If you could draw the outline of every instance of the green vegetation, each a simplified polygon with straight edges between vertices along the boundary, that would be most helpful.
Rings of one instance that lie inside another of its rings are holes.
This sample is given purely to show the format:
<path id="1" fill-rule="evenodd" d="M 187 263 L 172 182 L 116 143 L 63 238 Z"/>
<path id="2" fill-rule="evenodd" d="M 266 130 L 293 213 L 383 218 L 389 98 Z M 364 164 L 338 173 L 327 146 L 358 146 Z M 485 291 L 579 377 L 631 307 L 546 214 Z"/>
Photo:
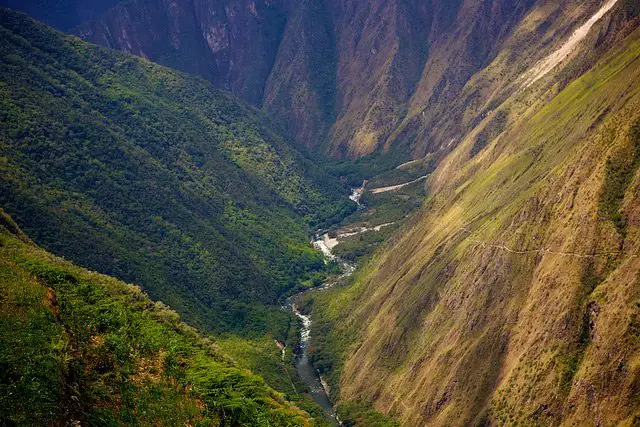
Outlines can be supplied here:
<path id="1" fill-rule="evenodd" d="M 409 182 L 433 172 L 436 163 L 430 155 L 425 158 L 404 163 L 390 170 L 382 172 L 377 175 L 370 178 L 368 184 L 370 188 L 382 187 L 406 183 Z"/>
<path id="2" fill-rule="evenodd" d="M 281 356 L 281 351 L 277 346 L 274 340 L 267 337 L 258 339 L 249 340 L 242 338 L 230 336 L 217 340 L 217 344 L 224 353 L 230 356 L 242 366 L 263 377 L 268 384 L 285 394 L 290 401 L 290 396 L 295 396 L 297 390 L 293 385 L 296 375 L 295 369 L 293 365 L 289 363 L 283 363 Z M 297 330 L 292 327 L 291 331 Z"/>
<path id="3" fill-rule="evenodd" d="M 327 378 L 333 397 L 340 397 L 340 378 L 345 361 L 348 357 L 355 334 L 354 325 L 335 321 L 345 313 L 340 309 L 353 303 L 357 298 L 361 290 L 352 284 L 358 282 L 366 270 L 360 268 L 349 281 L 326 291 L 307 294 L 301 305 L 305 312 L 311 312 L 313 319 L 313 331 L 309 353 L 312 363 L 319 373 Z"/>
<path id="4" fill-rule="evenodd" d="M 372 194 L 366 193 L 361 202 L 367 206 L 367 210 L 358 212 L 354 220 L 358 220 L 365 221 L 373 226 L 394 222 L 401 221 L 421 207 L 426 197 L 424 181 L 418 181 L 416 183 L 398 190 L 386 192 L 387 193 Z"/>
<path id="5" fill-rule="evenodd" d="M 180 312 L 188 322 L 218 333 L 237 333 L 252 337 L 272 336 L 284 340 L 291 318 L 276 306 L 278 299 L 303 281 L 313 280 L 324 271 L 323 259 L 307 242 L 311 230 L 341 219 L 354 209 L 342 187 L 279 138 L 256 111 L 235 101 L 206 82 L 130 56 L 89 45 L 76 38 L 58 33 L 18 13 L 4 10 L 0 13 L 0 113 L 0 203 L 38 244 L 81 265 L 144 286 L 145 291 Z"/>
<path id="6" fill-rule="evenodd" d="M 334 320 L 327 315 L 323 310 L 313 310 L 314 327 L 312 338 L 312 350 L 310 354 L 313 365 L 321 374 L 327 376 L 330 387 L 334 396 L 339 396 L 340 377 L 344 361 L 348 356 L 348 351 L 351 344 L 345 337 L 353 335 L 345 334 L 339 334 L 332 331 L 336 324 Z M 313 300 L 314 305 L 318 306 L 326 301 L 328 294 L 315 296 Z"/>
<path id="7" fill-rule="evenodd" d="M 640 35 L 637 31 L 597 64 L 565 88 L 525 92 L 499 109 L 512 112 L 495 155 L 470 158 L 464 154 L 474 143 L 473 135 L 434 172 L 432 194 L 413 224 L 382 250 L 378 250 L 350 284 L 314 296 L 314 360 L 327 376 L 332 390 L 343 403 L 356 396 L 396 409 L 393 415 L 405 425 L 461 425 L 492 424 L 583 424 L 597 416 L 613 425 L 637 418 L 638 364 L 637 318 L 637 237 L 638 233 L 637 150 L 640 60 Z M 626 242 L 615 232 L 610 214 L 618 213 L 627 221 Z"/>
<path id="8" fill-rule="evenodd" d="M 605 177 L 602 188 L 599 207 L 602 214 L 614 223 L 618 231 L 622 236 L 626 235 L 627 222 L 621 208 L 627 189 L 640 165 L 640 122 L 633 125 L 629 134 L 628 144 L 615 152 L 612 156 L 608 157 L 606 164 Z"/>
<path id="9" fill-rule="evenodd" d="M 394 225 L 382 228 L 380 231 L 370 231 L 345 238 L 332 250 L 333 254 L 348 261 L 355 262 L 365 257 L 371 256 L 375 250 L 377 248 L 397 232 L 398 227 Z"/>
<path id="10" fill-rule="evenodd" d="M 361 227 L 373 228 L 383 225 L 379 230 L 372 230 L 352 236 L 341 238 L 339 244 L 333 249 L 333 253 L 343 259 L 355 262 L 371 256 L 377 248 L 395 234 L 402 223 L 422 206 L 426 197 L 426 193 L 424 181 L 418 181 L 416 183 L 398 190 L 377 194 L 365 193 L 360 202 L 367 207 L 363 210 L 360 210 L 346 217 L 336 228 L 347 229 Z M 380 180 L 376 180 L 384 185 L 393 185 Z M 409 176 L 409 180 L 415 179 Z"/>
<path id="11" fill-rule="evenodd" d="M 316 427 L 324 427 L 326 414 L 323 409 L 312 400 L 307 393 L 307 386 L 299 380 L 295 367 L 295 355 L 292 351 L 298 343 L 298 327 L 291 327 L 283 359 L 282 351 L 276 344 L 273 339 L 267 338 L 249 340 L 236 337 L 228 337 L 217 340 L 216 343 L 223 352 L 231 357 L 242 367 L 248 369 L 264 378 L 268 385 L 284 394 L 285 398 L 312 416 Z"/>
<path id="12" fill-rule="evenodd" d="M 179 316 L 161 303 L 154 303 L 137 287 L 74 266 L 43 251 L 15 232 L 18 227 L 0 210 L 0 424 L 21 426 L 44 425 L 60 425 L 76 421 L 101 426 L 135 425 L 262 426 L 308 426 L 312 423 L 307 415 L 286 401 L 282 395 L 269 388 L 262 379 L 235 365 L 213 342 L 180 321 Z"/>
<path id="13" fill-rule="evenodd" d="M 361 402 L 350 402 L 338 405 L 338 414 L 344 426 L 349 427 L 398 427 L 401 425 L 389 417 L 383 415 L 373 409 L 371 405 Z"/>
<path id="14" fill-rule="evenodd" d="M 491 142 L 501 134 L 503 133 L 508 122 L 508 112 L 500 109 L 491 120 L 478 134 L 471 149 L 471 157 L 475 156 Z"/>
<path id="15" fill-rule="evenodd" d="M 378 153 L 357 158 L 353 160 L 346 160 L 336 164 L 328 164 L 324 166 L 333 174 L 331 175 L 340 176 L 347 185 L 353 187 L 359 187 L 364 179 L 371 179 L 377 176 L 392 172 L 398 165 L 407 160 L 406 153 L 400 155 L 397 150 L 392 153 Z"/>

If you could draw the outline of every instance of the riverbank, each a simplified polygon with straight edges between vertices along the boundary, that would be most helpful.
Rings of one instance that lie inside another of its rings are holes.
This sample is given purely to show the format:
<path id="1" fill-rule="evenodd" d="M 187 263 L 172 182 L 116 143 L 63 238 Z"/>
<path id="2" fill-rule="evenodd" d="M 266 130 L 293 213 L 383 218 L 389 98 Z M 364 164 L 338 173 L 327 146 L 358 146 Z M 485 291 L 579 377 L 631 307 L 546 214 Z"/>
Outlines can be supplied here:
<path id="1" fill-rule="evenodd" d="M 322 376 L 313 364 L 312 353 L 317 357 L 311 345 L 314 322 L 304 303 L 312 293 L 314 298 L 323 294 L 349 278 L 355 271 L 359 257 L 353 257 L 349 250 L 344 251 L 345 257 L 337 255 L 333 250 L 341 244 L 352 245 L 355 239 L 359 239 L 371 249 L 386 240 L 420 203 L 423 193 L 418 189 L 413 189 L 408 193 L 404 191 L 394 192 L 393 196 L 383 195 L 376 196 L 367 186 L 368 181 L 364 181 L 360 187 L 352 189 L 349 199 L 358 205 L 358 211 L 334 230 L 319 230 L 312 240 L 313 247 L 323 254 L 327 263 L 336 262 L 340 268 L 340 273 L 330 276 L 319 286 L 304 290 L 289 297 L 283 306 L 300 320 L 299 342 L 294 350 L 296 355 L 295 364 L 298 380 L 306 386 L 309 395 L 325 412 L 327 418 L 340 425 L 336 409 L 330 397 L 329 379 Z M 423 178 L 395 186 L 393 190 L 402 190 Z"/>
<path id="2" fill-rule="evenodd" d="M 297 317 L 300 321 L 300 342 L 296 351 L 296 358 L 295 365 L 299 380 L 303 382 L 309 390 L 309 394 L 314 401 L 316 403 L 323 408 L 329 418 L 335 420 L 336 425 L 340 425 L 335 408 L 331 401 L 329 394 L 329 389 L 326 380 L 323 380 L 320 374 L 313 365 L 310 356 L 310 344 L 312 329 L 312 321 L 311 314 L 306 314 L 301 311 L 299 307 L 299 301 L 307 294 L 311 292 L 322 292 L 330 289 L 353 274 L 357 265 L 336 258 L 329 249 L 323 246 L 331 260 L 335 260 L 340 266 L 341 272 L 339 275 L 328 278 L 321 286 L 303 291 L 290 297 L 286 303 L 285 308 Z"/>
<path id="3" fill-rule="evenodd" d="M 299 308 L 298 301 L 309 292 L 325 291 L 351 276 L 356 268 L 356 264 L 340 259 L 333 254 L 332 250 L 338 243 L 337 239 L 333 240 L 328 233 L 318 233 L 312 241 L 314 248 L 322 253 L 328 261 L 336 261 L 340 267 L 340 273 L 325 280 L 321 286 L 302 291 L 288 298 L 284 307 L 300 320 L 300 342 L 296 352 L 296 360 L 295 365 L 298 377 L 306 386 L 309 394 L 316 403 L 323 408 L 329 418 L 335 421 L 336 425 L 341 425 L 329 395 L 329 388 L 327 383 L 313 365 L 309 352 L 312 323 L 311 315 L 302 313 Z M 360 200 L 364 194 L 367 181 L 364 181 L 361 187 L 352 189 L 349 199 L 358 205 L 358 209 L 365 209 Z M 362 228 L 349 232 L 350 236 L 369 231 L 369 229 Z"/>

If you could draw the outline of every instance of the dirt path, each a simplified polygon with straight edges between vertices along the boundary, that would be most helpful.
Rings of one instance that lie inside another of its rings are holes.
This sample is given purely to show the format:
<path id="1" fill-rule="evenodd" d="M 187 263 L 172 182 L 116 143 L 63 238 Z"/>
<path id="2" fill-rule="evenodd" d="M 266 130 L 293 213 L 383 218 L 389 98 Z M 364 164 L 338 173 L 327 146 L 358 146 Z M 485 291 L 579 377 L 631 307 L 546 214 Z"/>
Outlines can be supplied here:
<path id="1" fill-rule="evenodd" d="M 557 50 L 544 59 L 539 62 L 523 76 L 526 78 L 523 88 L 528 88 L 551 71 L 569 55 L 570 55 L 581 41 L 585 39 L 593 25 L 597 22 L 609 11 L 614 7 L 618 0 L 607 0 L 603 6 L 586 22 L 574 32 L 570 38 Z"/>
<path id="2" fill-rule="evenodd" d="M 415 159 L 417 160 L 412 160 L 401 164 L 396 167 L 395 169 L 402 169 L 413 164 L 415 164 L 424 160 L 422 159 Z"/>
<path id="3" fill-rule="evenodd" d="M 510 248 L 505 245 L 490 244 L 485 241 L 474 239 L 470 239 L 471 242 L 476 243 L 479 247 L 503 250 L 513 254 L 523 255 L 528 254 L 546 254 L 575 257 L 580 258 L 594 258 L 610 256 L 616 256 L 622 254 L 622 251 L 600 252 L 588 254 L 573 252 L 557 251 L 546 248 L 527 250 L 521 250 Z M 472 234 L 471 231 L 465 228 L 459 230 L 468 234 Z M 637 257 L 640 255 L 629 255 L 632 257 Z"/>
<path id="4" fill-rule="evenodd" d="M 430 175 L 426 175 L 406 183 L 390 186 L 384 187 L 380 187 L 369 190 L 370 193 L 375 194 L 383 193 L 400 189 L 425 179 Z"/>

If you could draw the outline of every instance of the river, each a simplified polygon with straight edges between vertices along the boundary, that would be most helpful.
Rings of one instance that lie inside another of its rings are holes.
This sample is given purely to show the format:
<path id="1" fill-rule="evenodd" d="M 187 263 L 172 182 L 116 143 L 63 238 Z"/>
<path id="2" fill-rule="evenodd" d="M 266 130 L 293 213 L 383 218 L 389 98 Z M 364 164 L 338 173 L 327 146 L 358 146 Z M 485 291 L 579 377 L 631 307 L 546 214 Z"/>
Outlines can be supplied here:
<path id="1" fill-rule="evenodd" d="M 323 291 L 331 288 L 344 279 L 352 275 L 356 268 L 355 264 L 344 261 L 332 256 L 339 264 L 342 271 L 339 276 L 330 278 L 319 287 L 296 294 L 291 297 L 287 300 L 286 309 L 294 314 L 301 320 L 300 345 L 295 364 L 298 376 L 303 383 L 308 387 L 309 393 L 315 402 L 323 408 L 329 417 L 333 419 L 339 424 L 336 412 L 330 400 L 328 386 L 326 382 L 319 374 L 311 362 L 308 351 L 311 335 L 312 320 L 311 316 L 300 312 L 296 303 L 299 297 L 308 292 L 312 292 Z"/>
<path id="2" fill-rule="evenodd" d="M 327 234 L 320 232 L 314 237 L 313 245 L 316 249 L 322 252 L 328 260 L 335 260 L 341 266 L 341 274 L 327 280 L 319 287 L 296 294 L 288 299 L 285 308 L 301 320 L 300 346 L 295 365 L 299 379 L 309 388 L 309 393 L 315 402 L 323 408 L 329 417 L 335 420 L 336 425 L 340 424 L 339 420 L 329 397 L 328 386 L 311 363 L 308 350 L 311 334 L 312 320 L 311 316 L 301 313 L 296 305 L 296 301 L 307 292 L 314 291 L 321 291 L 329 289 L 344 279 L 352 275 L 356 268 L 355 264 L 342 260 L 333 255 L 332 250 L 333 246 L 326 244 Z M 359 210 L 364 207 L 359 202 L 365 190 L 366 180 L 361 187 L 353 189 L 349 199 L 358 205 Z"/>

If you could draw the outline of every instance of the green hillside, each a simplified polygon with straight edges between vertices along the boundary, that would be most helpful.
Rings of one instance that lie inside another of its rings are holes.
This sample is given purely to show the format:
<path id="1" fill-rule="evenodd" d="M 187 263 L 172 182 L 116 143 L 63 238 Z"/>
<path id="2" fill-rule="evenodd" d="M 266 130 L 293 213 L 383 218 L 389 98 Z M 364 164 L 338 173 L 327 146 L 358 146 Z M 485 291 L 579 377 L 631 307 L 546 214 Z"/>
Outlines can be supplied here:
<path id="1" fill-rule="evenodd" d="M 323 259 L 308 244 L 310 229 L 341 217 L 352 208 L 331 177 L 325 176 L 273 132 L 264 118 L 208 83 L 137 58 L 99 48 L 53 30 L 16 12 L 0 11 L 0 124 L 0 204 L 39 245 L 86 267 L 143 285 L 146 292 L 182 313 L 187 321 L 217 332 L 238 331 L 246 335 L 260 335 L 269 330 L 276 336 L 285 335 L 289 316 L 274 306 L 280 296 L 307 279 L 322 273 Z"/>
<path id="2" fill-rule="evenodd" d="M 312 336 L 315 366 L 328 377 L 333 393 L 341 403 L 366 400 L 383 413 L 392 415 L 403 425 L 465 426 L 470 425 L 621 425 L 636 426 L 640 421 L 640 341 L 639 337 L 640 299 L 640 32 L 636 29 L 578 78 L 561 87 L 553 83 L 535 87 L 509 99 L 464 139 L 427 180 L 429 199 L 404 230 L 379 249 L 350 285 L 313 295 L 314 332 Z M 501 111 L 511 111 L 501 133 L 488 137 L 482 149 L 475 146 L 484 129 L 494 123 Z"/>
<path id="3" fill-rule="evenodd" d="M 31 243 L 7 215 L 0 210 L 0 425 L 18 426 L 61 425 L 132 426 L 136 425 L 259 426 L 311 426 L 309 416 L 284 400 L 283 396 L 266 386 L 262 379 L 238 367 L 218 349 L 214 342 L 180 321 L 177 313 L 151 300 L 136 286 L 126 284 L 115 279 L 79 268 L 40 249 Z"/>
<path id="4" fill-rule="evenodd" d="M 117 426 L 121 425 L 379 427 L 420 426 L 640 426 L 640 0 L 490 0 L 248 1 L 226 0 L 179 1 L 149 0 L 81 2 L 77 0 L 24 0 L 23 10 L 61 22 L 73 21 L 75 36 L 60 33 L 22 14 L 0 9 L 0 425 Z"/>

